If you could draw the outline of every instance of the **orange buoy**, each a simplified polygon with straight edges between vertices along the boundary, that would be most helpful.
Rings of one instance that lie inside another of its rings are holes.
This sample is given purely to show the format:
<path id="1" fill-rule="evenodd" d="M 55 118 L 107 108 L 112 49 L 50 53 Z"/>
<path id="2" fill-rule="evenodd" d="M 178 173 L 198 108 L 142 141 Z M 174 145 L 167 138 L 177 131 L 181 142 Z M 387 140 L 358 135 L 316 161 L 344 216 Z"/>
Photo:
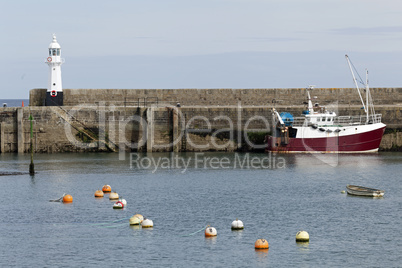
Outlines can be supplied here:
<path id="1" fill-rule="evenodd" d="M 212 237 L 217 236 L 217 230 L 213 227 L 207 227 L 205 230 L 205 237 Z"/>
<path id="2" fill-rule="evenodd" d="M 103 192 L 111 192 L 111 186 L 109 185 L 104 185 L 102 189 Z"/>
<path id="3" fill-rule="evenodd" d="M 99 198 L 104 197 L 104 195 L 103 191 L 99 190 L 97 190 L 96 192 L 95 190 L 95 195 L 94 193 L 95 197 Z"/>
<path id="4" fill-rule="evenodd" d="M 24 107 L 24 101 L 22 101 L 22 107 Z"/>
<path id="5" fill-rule="evenodd" d="M 255 243 L 255 249 L 268 249 L 269 247 L 268 241 L 267 241 L 264 239 L 258 239 Z"/>
<path id="6" fill-rule="evenodd" d="M 65 203 L 69 203 L 73 202 L 73 197 L 71 195 L 67 194 L 68 195 L 64 195 L 63 198 L 63 202 Z"/>

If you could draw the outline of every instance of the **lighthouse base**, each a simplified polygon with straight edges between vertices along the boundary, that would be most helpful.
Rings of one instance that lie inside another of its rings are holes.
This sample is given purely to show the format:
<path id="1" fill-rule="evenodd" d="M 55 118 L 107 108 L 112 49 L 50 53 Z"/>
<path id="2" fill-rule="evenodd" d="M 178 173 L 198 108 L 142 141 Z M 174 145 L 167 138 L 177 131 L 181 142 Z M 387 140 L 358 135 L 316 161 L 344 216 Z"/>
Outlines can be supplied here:
<path id="1" fill-rule="evenodd" d="M 46 95 L 45 106 L 63 106 L 63 92 L 57 92 L 57 95 L 52 94 L 52 92 L 47 92 Z"/>

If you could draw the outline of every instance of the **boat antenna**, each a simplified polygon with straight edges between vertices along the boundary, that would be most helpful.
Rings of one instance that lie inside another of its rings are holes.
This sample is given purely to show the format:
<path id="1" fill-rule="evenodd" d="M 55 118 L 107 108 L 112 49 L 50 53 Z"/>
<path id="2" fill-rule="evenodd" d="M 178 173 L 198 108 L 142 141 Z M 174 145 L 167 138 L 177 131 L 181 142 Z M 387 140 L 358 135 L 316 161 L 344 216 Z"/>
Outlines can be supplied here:
<path id="1" fill-rule="evenodd" d="M 366 103 L 368 111 L 367 114 L 367 123 L 369 123 L 369 113 L 371 112 L 373 123 L 377 120 L 375 116 L 375 111 L 373 102 L 370 91 L 369 86 L 368 71 L 366 68 Z"/>
<path id="2" fill-rule="evenodd" d="M 354 66 L 352 64 L 347 54 L 346 53 L 345 57 L 348 63 L 353 79 L 360 98 L 365 112 L 366 112 L 368 118 L 368 110 L 365 104 L 363 99 L 359 88 L 357 82 L 357 80 L 354 74 L 353 70 Z M 357 73 L 360 79 L 361 84 L 362 82 L 362 80 L 359 74 Z M 353 66 L 353 68 L 351 67 Z M 366 86 L 367 88 L 367 85 Z"/>

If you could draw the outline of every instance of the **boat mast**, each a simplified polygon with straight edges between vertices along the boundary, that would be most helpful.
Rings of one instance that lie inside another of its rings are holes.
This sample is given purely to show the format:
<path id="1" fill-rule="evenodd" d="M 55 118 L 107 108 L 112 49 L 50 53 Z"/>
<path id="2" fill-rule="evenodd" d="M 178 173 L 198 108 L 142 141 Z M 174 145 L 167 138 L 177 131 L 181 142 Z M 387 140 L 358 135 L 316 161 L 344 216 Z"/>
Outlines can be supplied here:
<path id="1" fill-rule="evenodd" d="M 359 89 L 356 78 L 355 77 L 351 63 L 349 59 L 348 55 L 345 55 L 347 61 L 351 72 L 352 74 L 353 79 L 357 90 L 363 106 L 364 110 L 366 112 L 367 118 L 367 122 L 369 117 L 368 112 L 368 108 L 365 104 Z M 368 78 L 366 78 L 367 80 L 365 87 L 366 85 L 366 94 L 368 97 Z M 368 72 L 366 72 L 366 77 L 368 74 Z M 367 106 L 368 104 L 368 98 L 367 100 Z"/>
<path id="2" fill-rule="evenodd" d="M 365 85 L 366 93 L 366 105 L 367 109 L 366 114 L 366 123 L 370 122 L 369 121 L 369 92 L 368 75 L 368 71 L 366 68 L 366 81 Z"/>
<path id="3" fill-rule="evenodd" d="M 309 85 L 307 90 L 308 98 L 308 110 L 310 114 L 314 114 L 314 110 L 310 94 L 310 92 L 308 92 L 313 90 L 315 86 L 313 85 Z"/>
<path id="4" fill-rule="evenodd" d="M 272 107 L 272 111 L 275 118 L 276 115 L 276 117 L 279 122 L 281 126 L 284 126 L 284 122 L 279 114 L 274 107 L 273 109 Z"/>

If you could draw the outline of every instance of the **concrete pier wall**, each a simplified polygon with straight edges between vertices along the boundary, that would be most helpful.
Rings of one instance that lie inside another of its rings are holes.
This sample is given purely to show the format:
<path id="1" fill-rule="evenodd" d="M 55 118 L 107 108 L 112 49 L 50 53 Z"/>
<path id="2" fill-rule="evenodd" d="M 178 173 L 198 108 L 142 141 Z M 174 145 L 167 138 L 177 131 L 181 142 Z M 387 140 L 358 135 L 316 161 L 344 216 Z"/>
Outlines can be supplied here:
<path id="1" fill-rule="evenodd" d="M 18 152 L 18 141 L 17 118 L 17 108 L 0 108 L 0 125 L 1 129 L 0 140 L 0 149 L 2 153 L 7 152 Z"/>
<path id="2" fill-rule="evenodd" d="M 220 151 L 246 150 L 245 141 L 250 138 L 259 143 L 263 142 L 260 138 L 270 131 L 271 117 L 271 110 L 274 106 L 279 112 L 287 111 L 296 116 L 301 115 L 307 95 L 307 89 L 298 89 L 124 89 L 64 89 L 64 107 L 43 107 L 47 89 L 31 89 L 30 94 L 30 106 L 17 108 L 0 108 L 0 152 L 28 152 L 30 140 L 29 114 L 33 116 L 34 148 L 35 152 L 111 151 L 205 151 L 209 150 Z M 383 122 L 388 126 L 380 149 L 389 150 L 397 150 L 402 146 L 401 131 L 402 127 L 400 110 L 402 106 L 402 88 L 372 88 L 371 93 L 374 100 L 376 112 L 382 114 Z M 313 102 L 319 102 L 321 106 L 326 106 L 340 115 L 360 115 L 364 114 L 356 89 L 327 88 L 323 89 L 317 88 L 312 91 Z"/>
<path id="3" fill-rule="evenodd" d="M 25 153 L 29 151 L 30 135 L 30 128 L 29 115 L 33 115 L 33 148 L 35 152 L 51 153 L 57 152 L 98 151 L 145 151 L 149 152 L 162 151 L 225 151 L 248 150 L 245 140 L 249 139 L 257 145 L 262 142 L 261 138 L 270 131 L 272 105 L 245 107 L 202 107 L 198 106 L 178 107 L 171 106 L 157 107 L 125 107 L 100 105 L 49 107 L 34 106 L 15 108 L 0 108 L 0 149 L 2 153 L 9 152 Z M 387 131 L 383 138 L 380 149 L 385 150 L 399 150 L 402 146 L 400 114 L 400 106 L 391 106 L 383 105 L 376 108 L 377 113 L 383 113 L 383 121 L 387 126 Z M 363 111 L 360 106 L 352 106 L 344 105 L 338 107 L 338 115 L 362 115 Z M 279 111 L 287 111 L 296 116 L 303 110 L 303 106 L 276 106 Z"/>
<path id="4" fill-rule="evenodd" d="M 307 92 L 305 88 L 282 89 L 276 88 L 266 88 L 262 89 L 63 89 L 64 106 L 84 105 L 103 103 L 108 106 L 136 106 L 145 107 L 156 103 L 163 104 L 171 104 L 176 105 L 177 101 L 183 106 L 236 106 L 240 104 L 243 106 L 266 106 L 275 103 L 288 106 L 301 105 L 306 100 Z M 323 105 L 336 102 L 341 105 L 361 105 L 360 99 L 355 88 L 316 88 L 311 92 L 312 97 L 317 97 L 317 102 Z M 402 88 L 371 88 L 371 94 L 376 105 L 402 105 Z M 30 92 L 30 106 L 42 106 L 46 97 L 46 89 L 32 89 Z"/>

